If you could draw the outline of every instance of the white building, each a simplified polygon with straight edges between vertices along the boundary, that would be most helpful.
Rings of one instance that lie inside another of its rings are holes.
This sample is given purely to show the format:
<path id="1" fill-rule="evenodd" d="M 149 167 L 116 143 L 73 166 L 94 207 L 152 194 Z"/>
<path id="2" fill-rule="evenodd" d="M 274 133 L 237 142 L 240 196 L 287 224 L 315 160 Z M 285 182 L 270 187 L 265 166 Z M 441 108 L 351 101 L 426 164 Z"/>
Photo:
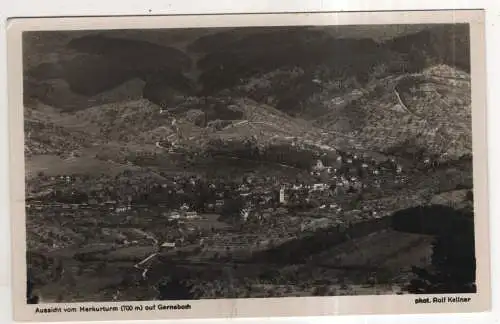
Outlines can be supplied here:
<path id="1" fill-rule="evenodd" d="M 335 166 L 334 164 L 335 169 L 338 169 L 342 167 L 343 161 L 342 157 L 340 156 L 338 156 L 335 162 Z"/>
<path id="2" fill-rule="evenodd" d="M 249 190 L 249 187 L 247 185 L 243 184 L 239 186 L 238 191 L 243 192 L 245 192 Z"/>
<path id="3" fill-rule="evenodd" d="M 317 161 L 314 167 L 315 170 L 320 171 L 324 169 L 325 167 L 322 161 L 321 160 L 317 160 Z"/>
<path id="4" fill-rule="evenodd" d="M 198 216 L 197 212 L 193 211 L 191 212 L 187 212 L 185 216 L 186 216 L 186 219 L 195 219 L 199 218 L 199 214 Z"/>
<path id="5" fill-rule="evenodd" d="M 131 206 L 124 206 L 120 207 L 117 207 L 115 210 L 115 212 L 119 213 L 129 211 L 131 210 Z"/>
<path id="6" fill-rule="evenodd" d="M 320 183 L 318 184 L 314 184 L 312 189 L 315 191 L 322 191 L 328 189 L 328 184 Z"/>
<path id="7" fill-rule="evenodd" d="M 279 193 L 279 200 L 280 204 L 286 204 L 287 202 L 286 188 L 283 186 L 282 186 Z"/>
<path id="8" fill-rule="evenodd" d="M 180 213 L 176 212 L 172 212 L 171 214 L 170 212 L 169 219 L 179 219 L 180 217 Z"/>
<path id="9" fill-rule="evenodd" d="M 244 222 L 245 220 L 245 223 L 248 219 L 250 214 L 250 210 L 249 208 L 245 208 L 241 210 L 240 214 Z"/>

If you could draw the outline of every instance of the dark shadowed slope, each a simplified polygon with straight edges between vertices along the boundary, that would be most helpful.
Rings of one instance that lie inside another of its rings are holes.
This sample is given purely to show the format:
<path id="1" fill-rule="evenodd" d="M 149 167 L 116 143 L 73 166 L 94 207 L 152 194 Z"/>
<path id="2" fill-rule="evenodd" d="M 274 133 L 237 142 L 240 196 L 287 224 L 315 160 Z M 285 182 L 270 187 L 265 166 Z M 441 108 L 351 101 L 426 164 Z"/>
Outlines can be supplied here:
<path id="1" fill-rule="evenodd" d="M 452 67 L 427 61 L 423 64 L 404 47 L 404 40 L 415 39 L 413 44 L 426 53 L 433 43 L 424 35 L 434 35 L 444 27 L 437 26 L 429 31 L 400 37 L 392 42 L 382 43 L 366 38 L 334 38 L 331 31 L 306 28 L 250 29 L 238 34 L 228 30 L 200 38 L 192 44 L 195 50 L 208 52 L 203 58 L 192 60 L 202 72 L 199 80 L 187 78 L 180 70 L 168 66 L 178 61 L 179 68 L 187 54 L 148 42 L 97 35 L 75 38 L 49 61 L 30 69 L 25 80 L 25 97 L 68 111 L 132 102 L 149 105 L 136 99 L 144 98 L 157 105 L 154 114 L 161 114 L 160 107 L 165 108 L 177 118 L 182 131 L 172 135 L 168 125 L 147 122 L 141 128 L 140 138 L 149 141 L 151 145 L 168 137 L 196 147 L 210 139 L 227 141 L 231 139 L 256 136 L 259 143 L 288 138 L 289 143 L 294 136 L 328 147 L 396 154 L 405 146 L 418 151 L 424 150 L 431 155 L 447 154 L 454 158 L 469 154 L 471 150 L 470 109 L 470 79 L 467 73 Z M 126 109 L 118 109 L 98 123 L 116 130 L 116 121 L 132 120 Z M 208 38 L 216 45 L 219 36 L 224 46 L 207 47 Z M 448 27 L 442 35 L 449 35 L 456 28 Z M 138 134 L 132 129 L 126 129 L 129 134 Z M 267 116 L 257 121 L 258 115 Z M 87 117 L 95 114 L 94 108 Z M 417 69 L 419 73 L 407 73 Z"/>
<path id="2" fill-rule="evenodd" d="M 139 40 L 135 40 L 107 37 L 103 35 L 90 35 L 71 40 L 68 44 L 69 48 L 76 50 L 82 53 L 101 55 L 119 60 L 124 64 L 140 64 L 141 67 L 145 64 L 150 64 L 150 67 L 157 63 L 156 67 L 162 68 L 163 67 L 185 69 L 191 68 L 191 59 L 181 51 L 172 47 L 162 46 L 148 42 Z"/>
<path id="3" fill-rule="evenodd" d="M 383 62 L 397 61 L 398 57 L 371 39 L 337 39 L 322 31 L 303 31 L 299 32 L 292 30 L 262 33 L 243 37 L 237 42 L 232 43 L 228 46 L 207 54 L 196 63 L 201 71 L 200 82 L 203 86 L 206 93 L 212 93 L 239 83 L 241 78 L 247 78 L 277 69 L 290 68 L 303 68 L 308 74 L 322 65 L 328 66 L 331 77 L 342 78 L 346 75 L 353 76 L 362 81 L 367 81 L 371 68 Z"/>
<path id="4" fill-rule="evenodd" d="M 58 79 L 52 79 L 41 82 L 36 80 L 28 79 L 24 79 L 24 100 L 26 104 L 38 101 L 62 111 L 77 111 L 100 105 L 114 103 L 118 103 L 130 100 L 136 100 L 142 98 L 144 85 L 144 81 L 137 79 L 132 79 L 110 89 L 105 91 L 99 92 L 94 95 L 83 95 L 73 90 L 67 80 L 62 78 Z M 82 86 L 88 84 L 89 88 L 93 86 L 85 82 Z"/>
<path id="5" fill-rule="evenodd" d="M 413 56 L 414 62 L 422 68 L 430 63 L 445 64 L 456 67 L 470 73 L 470 33 L 468 24 L 455 24 L 453 25 L 439 25 L 420 32 L 395 38 L 384 43 L 391 49 L 398 52 L 407 53 Z"/>
<path id="6" fill-rule="evenodd" d="M 399 211 L 394 214 L 392 218 L 392 228 L 398 231 L 431 235 L 445 235 L 451 233 L 455 233 L 461 235 L 467 232 L 473 232 L 473 215 L 442 205 L 432 205 L 428 206 L 419 206 Z"/>
<path id="7" fill-rule="evenodd" d="M 190 80 L 183 76 L 182 70 L 191 68 L 191 59 L 181 51 L 171 47 L 167 47 L 143 41 L 106 37 L 99 35 L 89 35 L 83 37 L 70 40 L 67 45 L 61 45 L 54 47 L 53 52 L 45 55 L 50 61 L 43 61 L 39 64 L 30 64 L 25 75 L 25 98 L 37 99 L 62 110 L 80 110 L 95 105 L 131 99 L 129 93 L 141 93 L 145 83 L 135 83 L 135 88 L 131 89 L 131 81 L 139 79 L 147 84 L 145 97 L 157 103 L 165 102 L 165 98 L 159 97 L 156 93 L 172 89 L 181 93 L 188 92 L 195 87 Z M 127 90 L 120 96 L 107 99 L 106 92 L 116 93 L 128 83 Z M 27 51 L 34 46 L 27 46 Z M 27 55 L 35 58 L 35 54 Z M 133 100 L 138 97 L 133 95 Z"/>

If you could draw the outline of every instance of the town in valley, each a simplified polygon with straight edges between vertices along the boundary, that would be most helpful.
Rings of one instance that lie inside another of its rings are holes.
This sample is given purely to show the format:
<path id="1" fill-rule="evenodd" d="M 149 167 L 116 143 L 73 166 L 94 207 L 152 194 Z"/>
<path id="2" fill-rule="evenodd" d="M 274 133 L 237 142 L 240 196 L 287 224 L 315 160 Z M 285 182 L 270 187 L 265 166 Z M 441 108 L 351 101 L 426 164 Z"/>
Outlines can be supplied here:
<path id="1" fill-rule="evenodd" d="M 203 29 L 25 32 L 23 37 L 27 260 L 28 264 L 27 303 L 132 301 L 399 294 L 462 294 L 475 292 L 475 269 L 469 38 L 468 24 L 437 25 L 345 26 Z"/>

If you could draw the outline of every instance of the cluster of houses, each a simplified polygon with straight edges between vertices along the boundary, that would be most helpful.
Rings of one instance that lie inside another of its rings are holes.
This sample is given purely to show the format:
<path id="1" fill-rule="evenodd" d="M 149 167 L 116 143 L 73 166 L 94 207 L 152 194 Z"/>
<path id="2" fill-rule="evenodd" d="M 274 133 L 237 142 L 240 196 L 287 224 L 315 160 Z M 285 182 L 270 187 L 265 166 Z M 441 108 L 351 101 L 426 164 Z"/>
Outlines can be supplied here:
<path id="1" fill-rule="evenodd" d="M 190 206 L 186 204 L 184 204 L 178 209 L 180 210 L 176 210 L 172 211 L 166 215 L 170 220 L 175 220 L 184 219 L 189 220 L 200 219 L 201 217 L 196 211 L 192 211 L 190 210 Z"/>
<path id="2" fill-rule="evenodd" d="M 286 209 L 301 204 L 307 204 L 314 201 L 318 210 L 340 213 L 343 209 L 335 203 L 335 197 L 341 197 L 346 193 L 358 193 L 369 187 L 375 187 L 380 186 L 380 179 L 387 170 L 392 174 L 402 174 L 403 168 L 394 159 L 378 162 L 355 155 L 341 155 L 327 165 L 320 159 L 311 167 L 311 174 L 318 182 L 304 181 L 288 182 L 278 178 L 252 175 L 245 177 L 240 181 L 232 181 L 216 180 L 212 182 L 207 182 L 198 177 L 181 175 L 165 177 L 164 183 L 153 183 L 143 190 L 156 191 L 160 197 L 164 195 L 170 211 L 161 214 L 171 220 L 193 220 L 202 218 L 197 211 L 193 210 L 194 203 L 181 203 L 181 205 L 172 204 L 171 200 L 183 195 L 197 193 L 199 189 L 210 193 L 210 198 L 204 202 L 203 212 L 197 207 L 198 212 L 219 213 L 230 199 L 242 199 L 245 203 L 239 212 L 241 219 L 245 222 L 256 220 L 263 223 L 276 216 L 289 214 Z M 98 203 L 117 214 L 130 212 L 133 208 L 130 197 L 120 202 L 113 198 Z M 46 179 L 55 184 L 71 184 L 83 181 L 78 176 L 62 175 L 57 177 L 50 177 Z M 76 207 L 68 204 L 67 208 L 82 208 L 82 203 Z M 88 205 L 94 204 L 89 197 Z"/>
<path id="3" fill-rule="evenodd" d="M 345 223 L 343 219 L 345 213 L 352 222 L 364 216 L 353 213 L 348 210 L 344 211 L 334 198 L 343 196 L 344 193 L 358 193 L 370 186 L 375 188 L 381 184 L 381 180 L 376 178 L 382 178 L 381 173 L 388 171 L 396 177 L 402 173 L 402 167 L 394 159 L 386 161 L 385 165 L 380 166 L 375 163 L 367 163 L 355 155 L 351 157 L 338 157 L 335 163 L 331 166 L 325 166 L 320 159 L 312 168 L 311 174 L 318 175 L 326 172 L 329 176 L 316 183 L 283 183 L 276 185 L 269 190 L 251 190 L 251 184 L 243 184 L 238 189 L 240 196 L 246 198 L 246 204 L 240 211 L 240 217 L 243 222 L 257 221 L 262 224 L 269 224 L 270 229 L 274 227 L 278 230 L 280 226 L 277 221 L 284 218 L 279 216 L 290 216 L 288 209 L 297 204 L 308 203 L 315 199 L 317 213 L 328 213 L 329 217 L 317 217 L 301 224 L 299 229 L 302 231 L 313 228 L 335 225 L 341 226 Z M 377 211 L 360 211 L 368 217 L 379 218 Z M 361 169 L 364 173 L 349 173 L 352 168 Z M 363 174 L 369 176 L 369 181 L 363 178 Z M 333 215 L 342 215 L 342 217 L 330 217 Z M 291 225 L 284 221 L 285 227 Z"/>
<path id="4" fill-rule="evenodd" d="M 209 237 L 203 238 L 201 241 L 202 244 L 207 247 L 214 251 L 221 251 L 219 252 L 234 250 L 242 250 L 250 248 L 266 242 L 261 242 L 261 236 L 257 234 L 240 234 L 236 235 L 226 234 L 222 235 L 220 234 L 216 234 Z"/>

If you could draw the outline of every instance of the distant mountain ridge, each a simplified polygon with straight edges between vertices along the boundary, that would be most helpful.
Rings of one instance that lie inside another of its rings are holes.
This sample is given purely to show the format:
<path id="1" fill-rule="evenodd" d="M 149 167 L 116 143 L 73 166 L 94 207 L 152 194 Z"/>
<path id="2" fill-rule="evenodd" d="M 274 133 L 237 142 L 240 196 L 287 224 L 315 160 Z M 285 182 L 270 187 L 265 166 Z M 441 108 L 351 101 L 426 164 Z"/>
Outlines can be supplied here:
<path id="1" fill-rule="evenodd" d="M 470 79 L 467 65 L 468 47 L 467 25 L 452 27 L 434 26 L 416 33 L 397 37 L 382 42 L 364 38 L 334 38 L 331 33 L 311 28 L 282 28 L 242 32 L 227 31 L 207 34 L 192 42 L 176 48 L 145 42 L 94 35 L 69 40 L 67 47 L 73 56 L 61 55 L 62 61 L 41 64 L 28 70 L 25 80 L 25 104 L 38 101 L 75 116 L 63 120 L 62 127 L 82 123 L 112 141 L 126 141 L 151 145 L 166 140 L 189 146 L 191 150 L 206 150 L 214 140 L 229 143 L 224 150 L 240 150 L 249 140 L 264 149 L 276 144 L 305 146 L 316 142 L 319 152 L 332 149 L 373 151 L 384 154 L 407 154 L 405 145 L 416 151 L 424 151 L 428 155 L 455 158 L 471 153 L 470 104 Z M 456 63 L 450 58 L 449 53 L 464 53 Z M 225 46 L 209 47 L 219 43 Z"/>
<path id="2" fill-rule="evenodd" d="M 452 66 L 456 65 L 467 70 L 467 54 L 447 56 L 447 53 L 468 53 L 467 25 L 453 28 L 438 26 L 413 34 L 401 36 L 379 44 L 371 39 L 344 39 L 333 37 L 330 32 L 301 27 L 270 29 L 264 31 L 258 29 L 242 32 L 232 30 L 212 33 L 195 40 L 183 50 L 167 45 L 117 36 L 109 37 L 101 33 L 69 39 L 64 46 L 55 47 L 54 58 L 59 58 L 54 61 L 41 63 L 30 67 L 26 74 L 32 79 L 34 84 L 60 78 L 66 80 L 72 92 L 90 96 L 94 96 L 101 92 L 108 91 L 134 78 L 140 78 L 146 82 L 145 91 L 160 81 L 164 90 L 173 87 L 178 91 L 191 93 L 203 87 L 205 94 L 210 94 L 235 85 L 239 79 L 281 68 L 300 67 L 308 70 L 322 64 L 329 66 L 331 72 L 340 76 L 347 74 L 366 81 L 371 67 L 381 64 L 386 64 L 391 73 L 402 73 L 425 67 L 414 58 L 407 59 L 412 44 L 420 48 L 418 44 L 422 44 L 427 56 L 436 57 L 441 59 L 449 57 L 445 63 Z M 448 39 L 449 49 L 445 51 L 429 50 L 431 40 L 441 40 Z M 199 81 L 192 80 L 181 72 L 190 68 L 194 63 L 199 71 Z M 157 103 L 163 100 L 156 95 L 150 98 Z M 201 57 L 190 50 L 203 53 Z M 212 49 L 207 48 L 204 44 L 212 44 Z M 224 46 L 213 46 L 221 42 Z M 43 95 L 37 99 L 43 100 Z M 459 42 L 453 42 L 456 38 Z"/>
<path id="3" fill-rule="evenodd" d="M 422 66 L 432 64 L 445 64 L 470 73 L 470 30 L 468 24 L 455 24 L 447 26 L 438 25 L 426 30 L 416 33 L 395 38 L 384 43 L 388 48 L 394 51 L 404 53 L 409 53 L 414 61 L 421 61 Z"/>

